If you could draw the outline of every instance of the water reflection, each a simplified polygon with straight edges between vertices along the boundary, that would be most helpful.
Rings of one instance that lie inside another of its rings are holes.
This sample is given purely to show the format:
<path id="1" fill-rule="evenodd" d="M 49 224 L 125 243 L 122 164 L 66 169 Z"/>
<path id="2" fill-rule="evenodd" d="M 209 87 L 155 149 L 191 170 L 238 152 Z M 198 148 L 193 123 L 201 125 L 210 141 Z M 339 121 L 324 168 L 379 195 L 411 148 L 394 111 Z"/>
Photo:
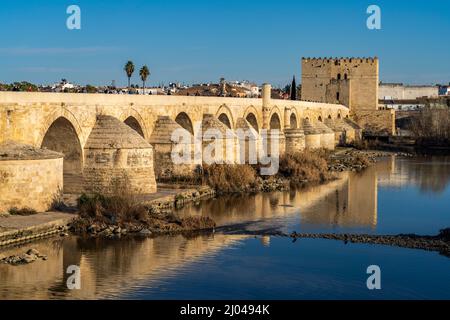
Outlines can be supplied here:
<path id="1" fill-rule="evenodd" d="M 280 221 L 284 224 L 285 220 L 291 217 L 299 217 L 303 226 L 316 225 L 350 227 L 354 226 L 375 227 L 377 223 L 377 172 L 379 166 L 370 168 L 362 173 L 347 172 L 340 175 L 339 179 L 324 185 L 319 185 L 306 189 L 241 196 L 232 196 L 206 201 L 200 204 L 186 207 L 178 212 L 182 215 L 199 215 L 210 216 L 221 226 L 226 225 L 239 224 L 244 222 L 257 221 L 263 222 L 269 220 L 275 224 Z M 379 165 L 389 167 L 390 161 Z"/>
<path id="2" fill-rule="evenodd" d="M 293 227 L 298 225 L 304 231 L 322 229 L 337 229 L 354 228 L 366 230 L 374 230 L 379 222 L 379 210 L 378 205 L 380 188 L 396 188 L 411 187 L 416 188 L 423 193 L 433 193 L 438 194 L 444 192 L 448 186 L 450 179 L 450 159 L 441 157 L 405 159 L 392 156 L 381 161 L 360 173 L 354 172 L 346 172 L 341 174 L 337 180 L 325 185 L 319 185 L 305 189 L 252 195 L 223 197 L 183 208 L 178 212 L 182 215 L 198 215 L 211 216 L 220 225 L 230 225 L 253 221 L 259 221 L 261 228 L 266 228 L 271 222 L 273 227 L 280 223 L 284 228 L 289 224 Z M 399 199 L 387 199 L 391 202 L 396 200 L 403 201 L 399 195 Z"/>
<path id="3" fill-rule="evenodd" d="M 417 186 L 421 191 L 430 193 L 439 194 L 445 191 L 449 184 L 450 180 L 450 157 L 436 156 L 428 156 L 430 157 L 425 157 L 409 159 L 396 159 L 392 156 L 391 163 L 391 170 L 386 172 L 379 172 L 379 183 L 383 186 L 399 187 L 408 186 Z"/>
<path id="4" fill-rule="evenodd" d="M 275 228 L 287 231 L 322 231 L 330 228 L 337 232 L 357 229 L 382 233 L 414 232 L 428 234 L 450 225 L 448 196 L 450 196 L 450 164 L 447 158 L 405 159 L 392 157 L 375 165 L 360 173 L 350 172 L 343 173 L 336 181 L 302 190 L 295 190 L 248 196 L 233 196 L 205 201 L 198 205 L 192 205 L 179 210 L 180 215 L 209 215 L 220 225 L 233 225 L 251 222 L 247 228 L 257 230 Z M 0 299 L 91 299 L 133 296 L 133 292 L 151 290 L 157 297 L 159 291 L 168 288 L 177 296 L 181 292 L 189 297 L 189 289 L 176 286 L 193 274 L 202 274 L 203 266 L 213 266 L 216 257 L 221 258 L 230 253 L 226 249 L 253 256 L 257 260 L 270 251 L 278 258 L 276 245 L 279 240 L 266 236 L 259 237 L 259 247 L 255 247 L 249 236 L 215 233 L 217 234 L 188 237 L 179 236 L 150 239 L 137 238 L 124 241 L 102 240 L 89 240 L 73 237 L 62 240 L 48 240 L 33 244 L 35 248 L 49 257 L 48 261 L 40 261 L 29 265 L 17 267 L 0 264 Z M 65 271 L 69 265 L 81 266 L 82 288 L 78 291 L 69 291 L 66 286 L 67 275 Z M 330 243 L 311 242 L 311 255 L 316 255 L 315 243 L 329 249 Z M 3 255 L 23 253 L 26 248 L 2 250 Z M 247 261 L 235 261 L 236 269 L 246 271 Z M 206 291 L 211 279 L 200 279 L 199 287 Z M 291 271 L 282 273 L 295 275 L 297 268 L 293 265 Z M 346 251 L 347 256 L 356 259 L 357 251 L 351 254 Z M 289 265 L 292 259 L 286 257 L 283 266 Z M 323 251 L 325 255 L 334 255 L 333 250 Z M 218 266 L 218 272 L 225 280 L 229 275 L 221 274 Z M 320 257 L 316 263 L 323 265 Z"/>
<path id="5" fill-rule="evenodd" d="M 71 237 L 63 240 L 49 240 L 33 244 L 34 248 L 48 255 L 48 261 L 40 261 L 27 265 L 16 267 L 8 265 L 0 265 L 0 300 L 9 299 L 90 299 L 109 298 L 123 295 L 129 290 L 135 289 L 142 285 L 157 285 L 157 280 L 169 278 L 173 275 L 179 274 L 180 269 L 188 267 L 190 262 L 200 261 L 205 257 L 211 257 L 223 248 L 231 246 L 248 237 L 242 236 L 206 235 L 192 237 L 175 236 L 152 239 L 136 238 L 124 241 L 116 240 L 87 240 L 75 237 Z M 66 285 L 67 277 L 66 270 L 71 265 L 80 266 L 81 276 L 81 290 L 69 290 Z M 25 250 L 12 249 L 1 253 L 8 254 L 16 254 Z"/>

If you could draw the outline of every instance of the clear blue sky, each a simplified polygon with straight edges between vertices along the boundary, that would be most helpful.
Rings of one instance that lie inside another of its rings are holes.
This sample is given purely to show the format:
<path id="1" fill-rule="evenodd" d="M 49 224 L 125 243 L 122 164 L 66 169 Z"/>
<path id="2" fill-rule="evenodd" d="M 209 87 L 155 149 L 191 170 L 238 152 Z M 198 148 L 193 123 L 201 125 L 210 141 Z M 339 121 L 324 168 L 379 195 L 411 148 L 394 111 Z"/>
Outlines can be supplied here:
<path id="1" fill-rule="evenodd" d="M 0 82 L 28 80 L 37 83 L 54 83 L 63 77 L 81 84 L 109 84 L 114 78 L 119 85 L 127 84 L 122 65 L 130 58 L 138 67 L 146 63 L 151 71 L 150 84 L 177 81 L 188 83 L 217 80 L 221 77 L 236 80 L 248 79 L 259 83 L 270 82 L 276 85 L 285 85 L 294 74 L 299 78 L 301 73 L 300 60 L 301 56 L 379 56 L 381 80 L 410 83 L 446 83 L 450 81 L 450 0 L 406 1 L 323 0 L 315 1 L 287 0 L 170 0 L 71 0 L 0 0 Z M 382 30 L 374 31 L 366 29 L 366 9 L 371 4 L 380 5 L 382 12 Z M 82 29 L 69 31 L 66 27 L 66 7 L 75 3 L 81 7 Z M 132 81 L 138 83 L 137 72 Z"/>

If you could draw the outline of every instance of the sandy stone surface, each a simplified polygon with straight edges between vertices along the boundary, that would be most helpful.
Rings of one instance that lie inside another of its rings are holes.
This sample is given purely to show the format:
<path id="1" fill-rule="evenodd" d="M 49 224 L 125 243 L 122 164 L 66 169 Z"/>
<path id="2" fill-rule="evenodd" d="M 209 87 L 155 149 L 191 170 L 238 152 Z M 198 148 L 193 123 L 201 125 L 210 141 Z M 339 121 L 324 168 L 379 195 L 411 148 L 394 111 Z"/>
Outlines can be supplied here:
<path id="1" fill-rule="evenodd" d="M 2 232 L 14 230 L 18 229 L 22 229 L 45 224 L 54 221 L 65 219 L 69 220 L 77 216 L 73 214 L 54 212 L 49 212 L 47 213 L 42 213 L 30 216 L 18 216 L 4 215 L 0 215 L 0 233 Z"/>

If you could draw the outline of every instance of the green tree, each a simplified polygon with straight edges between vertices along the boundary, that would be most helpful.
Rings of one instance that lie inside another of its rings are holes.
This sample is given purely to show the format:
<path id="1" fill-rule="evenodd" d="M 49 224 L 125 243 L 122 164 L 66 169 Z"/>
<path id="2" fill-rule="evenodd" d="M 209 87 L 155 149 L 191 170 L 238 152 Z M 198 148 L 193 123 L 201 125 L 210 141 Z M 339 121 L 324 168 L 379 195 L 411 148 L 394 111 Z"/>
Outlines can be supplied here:
<path id="1" fill-rule="evenodd" d="M 14 91 L 19 91 L 34 92 L 38 91 L 38 87 L 35 85 L 31 83 L 24 81 L 20 82 L 14 82 L 11 86 L 11 90 Z"/>
<path id="2" fill-rule="evenodd" d="M 143 92 L 145 95 L 145 83 L 147 79 L 150 74 L 150 72 L 147 66 L 145 65 L 140 69 L 139 74 L 143 83 Z"/>
<path id="3" fill-rule="evenodd" d="M 97 93 L 97 88 L 94 86 L 88 84 L 85 89 L 87 93 Z"/>
<path id="4" fill-rule="evenodd" d="M 130 84 L 131 78 L 135 70 L 135 69 L 134 65 L 132 61 L 128 61 L 125 66 L 124 69 L 127 75 L 128 81 L 128 88 L 130 88 Z"/>
<path id="5" fill-rule="evenodd" d="M 290 95 L 290 99 L 293 100 L 297 100 L 297 88 L 295 76 L 294 75 L 292 82 L 290 89 L 291 89 Z"/>

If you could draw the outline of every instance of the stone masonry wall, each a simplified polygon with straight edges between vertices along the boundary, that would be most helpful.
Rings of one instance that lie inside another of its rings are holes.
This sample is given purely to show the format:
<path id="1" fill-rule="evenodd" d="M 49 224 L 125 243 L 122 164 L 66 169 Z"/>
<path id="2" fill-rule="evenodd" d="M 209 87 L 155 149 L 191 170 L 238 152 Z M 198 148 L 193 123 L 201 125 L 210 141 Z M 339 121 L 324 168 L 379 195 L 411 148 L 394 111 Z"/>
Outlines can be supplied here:
<path id="1" fill-rule="evenodd" d="M 331 101 L 327 94 L 327 87 L 329 91 L 335 90 L 340 86 L 336 83 L 350 81 L 349 85 L 342 86 L 340 95 L 343 99 L 339 99 L 340 104 L 344 102 L 351 104 L 345 104 L 352 110 L 376 110 L 378 106 L 379 62 L 377 58 L 302 58 L 302 99 L 311 101 L 315 101 L 328 103 L 332 103 L 337 100 L 334 94 Z M 346 96 L 349 102 L 344 101 Z M 332 88 L 328 86 L 333 82 Z"/>
<path id="2" fill-rule="evenodd" d="M 22 160 L 0 161 L 0 212 L 6 212 L 13 207 L 20 209 L 27 207 L 35 210 L 39 212 L 47 211 L 50 207 L 54 198 L 63 187 L 63 158 L 58 159 Z"/>
<path id="3" fill-rule="evenodd" d="M 155 177 L 153 167 L 153 151 L 150 147 L 149 149 L 142 149 L 130 150 L 124 149 L 116 150 L 112 149 L 108 150 L 98 150 L 94 149 L 86 151 L 86 159 L 85 166 L 83 170 L 83 184 L 86 192 L 91 193 L 102 193 L 107 194 L 115 192 L 114 187 L 127 187 L 131 193 L 142 194 L 148 194 L 156 192 L 156 188 Z"/>
<path id="4" fill-rule="evenodd" d="M 377 135 L 394 135 L 396 130 L 395 129 L 395 110 L 360 110 L 352 113 L 352 117 L 356 122 L 364 131 L 365 133 Z"/>

